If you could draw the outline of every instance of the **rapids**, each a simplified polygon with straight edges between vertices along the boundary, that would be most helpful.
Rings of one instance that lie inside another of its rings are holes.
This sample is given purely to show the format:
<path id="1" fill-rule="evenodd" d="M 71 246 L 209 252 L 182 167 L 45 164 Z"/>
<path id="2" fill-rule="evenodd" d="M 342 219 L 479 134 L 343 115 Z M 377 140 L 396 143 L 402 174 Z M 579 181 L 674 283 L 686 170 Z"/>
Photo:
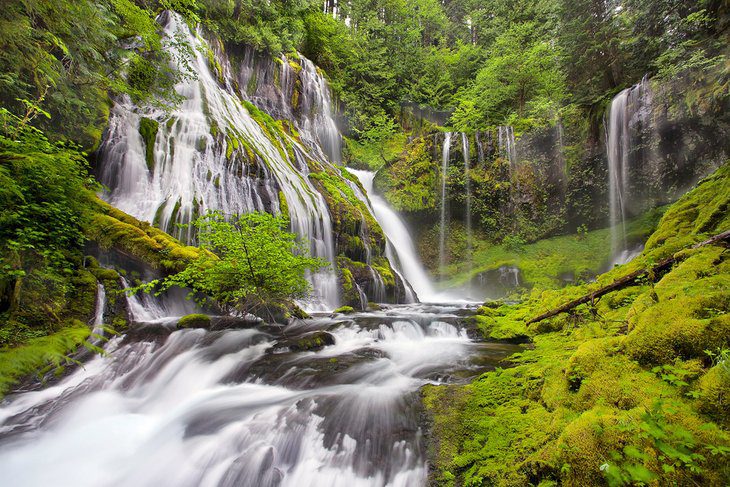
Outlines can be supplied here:
<path id="1" fill-rule="evenodd" d="M 514 345 L 473 342 L 467 333 L 463 319 L 474 311 L 466 306 L 416 305 L 388 306 L 381 311 L 349 315 L 322 315 L 282 327 L 262 324 L 252 328 L 216 330 L 175 330 L 165 323 L 147 324 L 143 332 L 114 337 L 107 342 L 105 355 L 96 355 L 52 386 L 9 396 L 0 406 L 0 470 L 5 484 L 20 487 L 63 485 L 78 487 L 125 486 L 424 486 L 428 470 L 418 388 L 425 384 L 464 381 L 490 368 L 519 347 Z M 312 331 L 330 332 L 334 343 L 317 350 L 293 351 L 285 345 Z"/>

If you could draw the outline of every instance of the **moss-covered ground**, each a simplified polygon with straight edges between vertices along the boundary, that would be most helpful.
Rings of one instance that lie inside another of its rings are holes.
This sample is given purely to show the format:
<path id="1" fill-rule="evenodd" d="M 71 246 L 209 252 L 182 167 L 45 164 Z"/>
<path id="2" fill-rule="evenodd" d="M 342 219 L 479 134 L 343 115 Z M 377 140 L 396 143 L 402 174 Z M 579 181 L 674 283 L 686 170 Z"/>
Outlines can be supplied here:
<path id="1" fill-rule="evenodd" d="M 726 247 L 714 245 L 691 250 L 691 246 L 730 228 L 730 165 L 726 165 L 667 210 L 639 258 L 599 276 L 595 283 L 552 290 L 536 287 L 517 304 L 489 303 L 479 310 L 478 327 L 490 338 L 530 337 L 533 347 L 510 358 L 512 367 L 485 373 L 469 385 L 427 386 L 421 391 L 432 421 L 431 480 L 434 485 L 503 486 L 671 485 L 724 486 L 730 483 L 730 264 Z M 639 282 L 553 318 L 526 326 L 527 320 L 611 282 L 617 278 L 674 254 L 679 262 L 663 276 L 647 276 Z"/>
<path id="2" fill-rule="evenodd" d="M 94 315 L 96 301 L 97 283 L 102 283 L 107 291 L 107 308 L 114 311 L 105 325 L 111 329 L 123 329 L 126 325 L 126 317 L 122 307 L 116 305 L 121 292 L 118 273 L 111 269 L 101 268 L 93 257 L 85 256 L 76 269 L 69 269 L 68 277 L 60 278 L 49 273 L 30 276 L 25 285 L 20 307 L 15 313 L 0 315 L 0 397 L 21 379 L 35 375 L 41 377 L 50 371 L 61 372 L 66 365 L 73 363 L 72 356 L 80 346 L 93 347 L 87 340 L 91 332 L 90 322 Z M 165 272 L 173 272 L 182 268 L 186 262 L 197 257 L 199 248 L 184 245 L 166 233 L 138 220 L 94 197 L 90 197 L 87 209 L 89 213 L 84 230 L 88 239 L 103 248 L 113 248 Z"/>
<path id="3" fill-rule="evenodd" d="M 563 285 L 567 281 L 577 281 L 591 279 L 610 263 L 611 251 L 611 228 L 602 229 L 555 237 L 530 243 L 509 240 L 499 245 L 494 245 L 484 240 L 476 239 L 474 243 L 473 266 L 462 260 L 445 267 L 441 287 L 446 288 L 458 287 L 467 283 L 481 273 L 496 270 L 504 266 L 518 267 L 520 271 L 521 286 L 529 288 L 549 288 Z M 644 242 L 654 230 L 667 207 L 661 207 L 652 210 L 626 224 L 626 241 L 638 243 Z"/>

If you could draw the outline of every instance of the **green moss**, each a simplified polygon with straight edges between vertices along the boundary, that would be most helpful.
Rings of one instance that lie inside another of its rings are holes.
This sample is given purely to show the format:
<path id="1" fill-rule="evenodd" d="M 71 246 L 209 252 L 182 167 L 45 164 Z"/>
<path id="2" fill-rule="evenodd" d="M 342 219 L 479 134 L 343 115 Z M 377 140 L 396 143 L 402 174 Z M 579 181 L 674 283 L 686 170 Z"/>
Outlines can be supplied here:
<path id="1" fill-rule="evenodd" d="M 154 154 L 154 147 L 159 127 L 159 123 L 155 120 L 144 117 L 140 118 L 139 131 L 145 145 L 145 160 L 150 173 L 154 170 L 155 165 Z"/>
<path id="2" fill-rule="evenodd" d="M 655 485 L 723 485 L 727 482 L 726 455 L 718 452 L 730 445 L 728 431 L 728 394 L 730 378 L 725 361 L 729 328 L 730 268 L 724 248 L 714 246 L 682 251 L 683 261 L 653 283 L 640 283 L 529 327 L 523 332 L 532 338 L 533 348 L 511 357 L 513 368 L 486 373 L 471 384 L 423 388 L 424 403 L 433 422 L 432 460 L 434 482 L 440 485 L 602 485 L 608 482 Z M 533 317 L 583 295 L 680 248 L 705 238 L 695 220 L 723 222 L 703 205 L 720 207 L 718 194 L 727 194 L 728 172 L 719 183 L 715 175 L 679 201 L 680 211 L 670 207 L 651 241 L 658 242 L 635 261 L 597 277 L 597 282 L 555 290 L 535 288 L 518 304 L 487 303 L 477 311 L 476 324 L 488 337 L 501 327 L 508 331 Z M 708 355 L 708 349 L 716 366 L 706 370 Z M 687 218 L 692 222 L 677 222 L 676 218 Z M 670 231 L 676 225 L 686 230 Z"/>
<path id="3" fill-rule="evenodd" d="M 334 313 L 338 313 L 347 314 L 353 313 L 355 311 L 353 307 L 345 305 L 338 308 L 334 310 Z"/>
<path id="4" fill-rule="evenodd" d="M 154 267 L 170 271 L 177 271 L 182 269 L 188 262 L 197 258 L 199 250 L 194 247 L 185 246 L 169 235 L 157 229 L 126 214 L 102 201 L 97 199 L 92 202 L 95 210 L 85 231 L 88 238 L 96 242 L 103 248 L 109 248 L 114 247 L 125 253 L 132 255 Z"/>
<path id="5" fill-rule="evenodd" d="M 209 316 L 204 314 L 190 314 L 180 318 L 177 323 L 177 328 L 210 328 L 211 320 Z"/>
<path id="6" fill-rule="evenodd" d="M 698 406 L 699 410 L 726 428 L 730 428 L 730 364 L 725 362 L 711 368 L 699 381 L 698 387 L 700 395 L 698 401 Z"/>
<path id="7" fill-rule="evenodd" d="M 473 279 L 480 273 L 497 270 L 505 266 L 519 267 L 521 283 L 524 287 L 552 288 L 565 286 L 566 281 L 579 282 L 597 274 L 609 261 L 611 245 L 610 229 L 599 229 L 580 235 L 571 235 L 555 237 L 523 245 L 516 249 L 504 244 L 494 245 L 482 240 L 474 241 L 473 267 L 469 267 L 466 262 L 460 261 L 447 267 L 445 271 L 446 281 L 441 285 L 445 288 L 459 287 Z M 659 208 L 651 211 L 628 223 L 627 230 L 635 241 L 645 240 L 657 224 L 665 208 Z"/>
<path id="8" fill-rule="evenodd" d="M 65 328 L 51 335 L 30 340 L 26 344 L 13 348 L 0 348 L 0 397 L 8 392 L 12 386 L 25 377 L 36 374 L 40 377 L 53 370 L 60 371 L 63 367 L 73 364 L 73 360 L 69 356 L 83 344 L 90 334 L 90 328 L 78 321 L 73 321 Z"/>

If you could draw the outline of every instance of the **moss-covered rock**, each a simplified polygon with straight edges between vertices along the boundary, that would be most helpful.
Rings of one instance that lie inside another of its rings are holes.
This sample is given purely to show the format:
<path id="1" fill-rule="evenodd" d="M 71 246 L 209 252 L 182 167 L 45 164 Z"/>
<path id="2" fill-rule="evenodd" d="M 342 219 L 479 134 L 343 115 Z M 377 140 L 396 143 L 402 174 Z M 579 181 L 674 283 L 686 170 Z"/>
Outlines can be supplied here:
<path id="1" fill-rule="evenodd" d="M 284 339 L 277 341 L 273 348 L 276 350 L 287 349 L 292 352 L 311 351 L 316 351 L 320 350 L 326 346 L 333 345 L 335 342 L 334 336 L 328 332 L 322 331 L 317 331 L 297 337 Z"/>
<path id="2" fill-rule="evenodd" d="M 104 202 L 98 199 L 93 201 L 93 211 L 89 225 L 85 230 L 88 238 L 99 244 L 101 248 L 106 249 L 113 247 L 125 254 L 133 256 L 155 268 L 159 268 L 168 271 L 179 271 L 189 262 L 197 257 L 200 251 L 195 247 L 186 246 L 164 232 L 134 218 Z"/>
<path id="3" fill-rule="evenodd" d="M 154 153 L 155 142 L 159 128 L 159 123 L 155 120 L 144 117 L 140 118 L 139 131 L 145 145 L 145 161 L 150 172 L 153 172 L 155 166 Z"/>
<path id="4" fill-rule="evenodd" d="M 206 329 L 210 328 L 211 324 L 211 320 L 210 316 L 203 314 L 195 313 L 197 314 L 191 314 L 181 317 L 178 321 L 176 326 L 181 329 L 192 328 L 202 328 Z"/>
<path id="5" fill-rule="evenodd" d="M 698 384 L 700 394 L 698 400 L 699 410 L 726 428 L 730 428 L 730 364 L 724 362 L 713 367 L 700 379 Z"/>
<path id="6" fill-rule="evenodd" d="M 355 309 L 351 306 L 344 305 L 334 310 L 334 313 L 349 314 L 354 313 Z"/>

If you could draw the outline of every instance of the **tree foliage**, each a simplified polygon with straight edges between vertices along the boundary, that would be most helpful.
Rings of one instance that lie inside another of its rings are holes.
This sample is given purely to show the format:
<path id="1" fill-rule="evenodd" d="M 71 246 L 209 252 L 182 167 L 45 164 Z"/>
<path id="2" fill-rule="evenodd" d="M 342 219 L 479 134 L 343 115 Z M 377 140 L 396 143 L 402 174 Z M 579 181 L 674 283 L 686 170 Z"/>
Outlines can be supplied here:
<path id="1" fill-rule="evenodd" d="M 312 288 L 306 278 L 307 272 L 316 272 L 328 264 L 324 261 L 309 256 L 307 242 L 297 241 L 295 234 L 286 231 L 288 223 L 285 217 L 256 212 L 242 215 L 227 222 L 219 212 L 211 212 L 192 223 L 199 232 L 200 247 L 205 250 L 182 271 L 166 278 L 160 283 L 154 282 L 148 289 L 160 284 L 163 290 L 175 286 L 186 287 L 203 296 L 203 300 L 211 302 L 227 311 L 237 310 L 241 312 L 259 314 L 269 305 L 285 304 L 292 300 L 308 298 Z"/>

